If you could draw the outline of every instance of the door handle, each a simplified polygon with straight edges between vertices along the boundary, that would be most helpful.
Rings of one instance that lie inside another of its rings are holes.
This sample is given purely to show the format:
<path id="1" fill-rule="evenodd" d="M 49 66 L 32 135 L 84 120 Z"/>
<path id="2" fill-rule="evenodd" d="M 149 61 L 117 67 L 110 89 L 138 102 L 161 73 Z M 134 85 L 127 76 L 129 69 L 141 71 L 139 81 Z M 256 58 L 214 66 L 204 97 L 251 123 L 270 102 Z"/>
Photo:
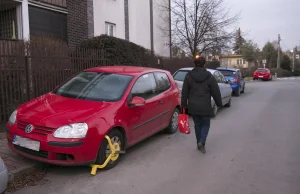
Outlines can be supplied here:
<path id="1" fill-rule="evenodd" d="M 159 101 L 158 104 L 163 104 L 163 102 L 161 101 Z"/>

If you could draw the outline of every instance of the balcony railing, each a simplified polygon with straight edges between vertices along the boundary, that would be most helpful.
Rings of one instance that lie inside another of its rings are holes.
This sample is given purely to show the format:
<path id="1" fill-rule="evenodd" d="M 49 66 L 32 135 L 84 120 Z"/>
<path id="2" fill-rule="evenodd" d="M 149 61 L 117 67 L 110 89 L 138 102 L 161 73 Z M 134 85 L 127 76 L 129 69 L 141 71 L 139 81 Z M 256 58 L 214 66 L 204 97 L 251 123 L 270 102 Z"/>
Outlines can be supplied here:
<path id="1" fill-rule="evenodd" d="M 61 7 L 66 8 L 67 6 L 67 0 L 29 0 L 30 2 L 37 3 L 42 3 L 52 5 Z"/>

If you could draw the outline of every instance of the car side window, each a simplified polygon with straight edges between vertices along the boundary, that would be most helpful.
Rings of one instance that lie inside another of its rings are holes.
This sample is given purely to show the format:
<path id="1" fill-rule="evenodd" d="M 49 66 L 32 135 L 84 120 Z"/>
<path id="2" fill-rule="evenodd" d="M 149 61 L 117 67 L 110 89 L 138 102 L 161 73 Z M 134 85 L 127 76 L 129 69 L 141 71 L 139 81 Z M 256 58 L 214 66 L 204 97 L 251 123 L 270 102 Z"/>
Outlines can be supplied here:
<path id="1" fill-rule="evenodd" d="M 134 97 L 136 96 L 144 98 L 146 100 L 151 98 L 155 96 L 157 92 L 156 91 L 157 87 L 155 78 L 152 72 L 147 74 L 145 74 L 139 77 L 132 88 L 131 93 L 133 98 Z"/>
<path id="2" fill-rule="evenodd" d="M 169 79 L 167 75 L 168 74 L 166 74 L 162 72 L 155 72 L 155 74 L 154 72 L 157 83 L 157 93 L 161 93 L 168 90 L 171 86 L 170 80 Z"/>
<path id="3" fill-rule="evenodd" d="M 215 80 L 216 78 L 217 83 L 222 83 L 222 80 L 218 73 L 219 72 L 215 72 L 214 74 Z"/>
<path id="4" fill-rule="evenodd" d="M 222 81 L 222 83 L 225 83 L 226 82 L 226 78 L 224 77 L 222 73 L 218 72 L 219 75 Z"/>

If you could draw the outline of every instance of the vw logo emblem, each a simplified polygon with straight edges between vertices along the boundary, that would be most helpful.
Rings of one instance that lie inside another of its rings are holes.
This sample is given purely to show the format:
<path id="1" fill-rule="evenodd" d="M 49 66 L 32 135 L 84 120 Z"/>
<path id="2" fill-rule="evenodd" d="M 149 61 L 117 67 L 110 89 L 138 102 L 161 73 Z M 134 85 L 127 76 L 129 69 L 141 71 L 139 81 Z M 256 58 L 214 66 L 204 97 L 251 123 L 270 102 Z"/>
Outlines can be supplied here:
<path id="1" fill-rule="evenodd" d="M 27 133 L 31 133 L 33 130 L 33 125 L 30 124 L 25 127 L 25 132 Z"/>

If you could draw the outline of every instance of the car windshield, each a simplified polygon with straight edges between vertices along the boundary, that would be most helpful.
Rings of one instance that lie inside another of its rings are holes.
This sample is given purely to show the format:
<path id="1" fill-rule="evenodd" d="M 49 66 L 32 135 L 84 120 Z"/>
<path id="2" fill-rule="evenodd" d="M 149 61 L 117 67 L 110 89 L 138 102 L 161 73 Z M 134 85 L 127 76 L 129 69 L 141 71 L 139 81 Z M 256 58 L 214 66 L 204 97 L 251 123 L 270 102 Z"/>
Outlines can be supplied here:
<path id="1" fill-rule="evenodd" d="M 53 93 L 60 96 L 85 100 L 96 101 L 116 101 L 120 99 L 128 86 L 133 77 L 128 75 L 115 74 L 99 72 L 82 72 L 77 75 L 55 90 L 54 89 Z"/>
<path id="2" fill-rule="evenodd" d="M 260 69 L 256 70 L 256 72 L 267 72 L 267 70 L 265 69 Z"/>
<path id="3" fill-rule="evenodd" d="M 225 76 L 230 76 L 235 77 L 237 74 L 235 71 L 225 70 L 218 70 Z"/>
<path id="4" fill-rule="evenodd" d="M 186 76 L 189 71 L 183 70 L 185 71 L 181 70 L 178 70 L 180 71 L 177 71 L 173 77 L 174 77 L 174 80 L 180 81 L 184 81 L 184 80 Z"/>

